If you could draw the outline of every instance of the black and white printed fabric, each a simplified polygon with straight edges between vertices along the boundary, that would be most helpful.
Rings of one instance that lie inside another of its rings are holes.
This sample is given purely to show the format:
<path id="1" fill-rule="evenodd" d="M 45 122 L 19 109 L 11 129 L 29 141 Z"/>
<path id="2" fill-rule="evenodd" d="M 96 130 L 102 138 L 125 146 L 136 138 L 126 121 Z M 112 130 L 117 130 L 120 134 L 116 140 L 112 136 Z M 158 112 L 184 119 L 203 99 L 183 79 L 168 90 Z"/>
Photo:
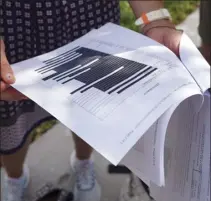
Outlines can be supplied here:
<path id="1" fill-rule="evenodd" d="M 119 11 L 119 0 L 45 0 L 0 0 L 0 36 L 4 38 L 6 49 L 6 53 L 8 60 L 11 64 L 48 52 L 66 44 L 82 36 L 94 28 L 98 28 L 108 22 L 119 23 L 120 14 Z M 31 130 L 47 119 L 51 117 L 50 115 L 32 101 L 28 100 L 21 101 L 14 101 L 8 102 L 4 101 L 0 101 L 0 119 L 1 117 L 0 126 L 0 154 L 4 154 L 13 153 L 22 146 Z"/>

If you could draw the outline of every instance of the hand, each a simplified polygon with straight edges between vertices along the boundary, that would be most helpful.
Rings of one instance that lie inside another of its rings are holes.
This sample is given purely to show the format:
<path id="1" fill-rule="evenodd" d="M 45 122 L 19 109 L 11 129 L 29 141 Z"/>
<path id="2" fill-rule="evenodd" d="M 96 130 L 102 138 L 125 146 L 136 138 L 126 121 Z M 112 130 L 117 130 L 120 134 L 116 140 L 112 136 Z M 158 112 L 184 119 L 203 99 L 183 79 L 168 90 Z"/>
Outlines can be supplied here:
<path id="1" fill-rule="evenodd" d="M 12 101 L 23 100 L 28 99 L 28 98 L 16 90 L 12 87 L 11 86 L 9 87 L 5 90 L 2 92 L 1 93 L 0 100 L 8 101 Z"/>
<path id="2" fill-rule="evenodd" d="M 1 69 L 0 76 L 0 100 L 4 100 L 8 101 L 25 99 L 27 98 L 9 85 L 14 84 L 15 80 L 15 77 L 12 69 L 11 66 L 10 66 L 5 53 L 5 48 L 3 40 L 0 40 L 0 65 Z"/>
<path id="3" fill-rule="evenodd" d="M 158 20 L 153 22 L 152 22 L 145 26 L 142 31 L 145 35 L 162 44 L 169 48 L 172 51 L 179 57 L 179 47 L 182 35 L 182 31 L 176 30 L 175 26 L 168 20 Z"/>

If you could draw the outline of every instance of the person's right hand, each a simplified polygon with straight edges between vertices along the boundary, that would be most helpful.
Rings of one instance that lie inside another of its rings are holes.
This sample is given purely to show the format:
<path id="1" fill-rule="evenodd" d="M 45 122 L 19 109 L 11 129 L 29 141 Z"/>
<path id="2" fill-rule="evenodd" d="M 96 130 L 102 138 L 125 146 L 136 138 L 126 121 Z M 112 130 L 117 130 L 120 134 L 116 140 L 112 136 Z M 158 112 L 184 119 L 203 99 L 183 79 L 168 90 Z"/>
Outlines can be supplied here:
<path id="1" fill-rule="evenodd" d="M 7 59 L 5 51 L 5 46 L 3 40 L 0 40 L 0 71 L 1 69 L 0 76 L 0 100 L 11 101 L 16 100 L 20 100 L 28 98 L 26 97 L 22 94 L 16 90 L 12 87 L 10 85 L 15 83 L 15 77 L 12 69 Z"/>

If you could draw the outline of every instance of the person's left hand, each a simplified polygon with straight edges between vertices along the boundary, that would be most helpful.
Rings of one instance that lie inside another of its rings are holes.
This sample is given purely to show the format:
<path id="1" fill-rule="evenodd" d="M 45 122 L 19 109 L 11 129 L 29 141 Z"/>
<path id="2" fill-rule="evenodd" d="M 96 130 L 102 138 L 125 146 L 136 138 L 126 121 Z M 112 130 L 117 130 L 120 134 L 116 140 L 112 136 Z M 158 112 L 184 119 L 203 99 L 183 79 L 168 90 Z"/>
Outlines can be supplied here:
<path id="1" fill-rule="evenodd" d="M 26 100 L 29 98 L 27 97 L 21 93 L 17 91 L 17 90 L 10 86 L 6 86 L 8 87 L 3 91 L 1 93 L 0 98 L 0 102 L 1 100 L 6 101 L 13 101 Z"/>
<path id="2" fill-rule="evenodd" d="M 10 85 L 15 83 L 15 77 L 12 69 L 7 59 L 4 42 L 3 40 L 0 40 L 0 100 L 8 101 L 12 101 L 26 99 L 28 98 L 21 93 L 14 89 L 14 88 Z"/>
<path id="3" fill-rule="evenodd" d="M 179 47 L 182 35 L 182 31 L 177 30 L 172 22 L 168 20 L 157 20 L 146 25 L 142 30 L 145 35 L 162 44 L 169 48 L 172 51 L 179 57 Z"/>

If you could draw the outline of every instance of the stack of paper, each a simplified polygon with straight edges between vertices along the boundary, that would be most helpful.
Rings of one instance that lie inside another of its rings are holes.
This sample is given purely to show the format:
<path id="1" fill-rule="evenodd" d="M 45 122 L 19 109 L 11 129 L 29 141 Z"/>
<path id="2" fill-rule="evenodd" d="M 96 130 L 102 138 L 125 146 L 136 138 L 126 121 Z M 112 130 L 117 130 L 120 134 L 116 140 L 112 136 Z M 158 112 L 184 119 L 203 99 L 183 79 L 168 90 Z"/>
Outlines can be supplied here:
<path id="1" fill-rule="evenodd" d="M 208 150 L 210 145 L 208 142 L 210 125 L 209 112 L 205 108 L 209 107 L 209 96 L 204 95 L 210 86 L 210 67 L 187 36 L 183 35 L 180 48 L 181 60 L 166 47 L 140 34 L 110 23 L 97 30 L 94 30 L 77 40 L 52 52 L 12 65 L 16 78 L 15 88 L 27 96 L 55 117 L 62 123 L 69 128 L 115 165 L 121 163 L 125 165 L 152 187 L 152 193 L 158 201 L 174 201 L 168 195 L 177 195 L 177 201 L 197 200 L 204 201 L 206 187 L 208 190 L 208 178 L 207 174 L 210 167 Z M 197 150 L 204 153 L 199 155 L 201 167 L 197 166 L 195 155 Z M 165 186 L 165 182 L 175 182 L 171 185 Z M 195 176 L 194 170 L 201 173 Z M 179 172 L 175 174 L 175 166 Z M 161 198 L 161 193 L 167 195 Z"/>

